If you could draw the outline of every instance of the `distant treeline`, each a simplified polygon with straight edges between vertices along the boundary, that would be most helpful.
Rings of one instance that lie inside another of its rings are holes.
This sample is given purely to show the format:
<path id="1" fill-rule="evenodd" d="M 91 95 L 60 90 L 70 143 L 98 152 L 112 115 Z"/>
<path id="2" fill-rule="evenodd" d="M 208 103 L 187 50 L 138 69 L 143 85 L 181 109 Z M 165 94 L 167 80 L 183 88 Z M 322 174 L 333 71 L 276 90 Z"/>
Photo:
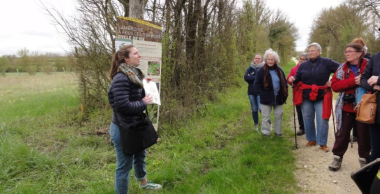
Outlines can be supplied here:
<path id="1" fill-rule="evenodd" d="M 61 56 L 63 55 L 52 53 L 46 53 L 44 54 L 36 52 L 31 52 L 26 49 L 22 49 L 17 52 L 17 55 L 3 55 L 0 59 L 0 74 L 4 76 L 7 75 L 4 73 L 26 72 L 33 76 L 37 72 L 43 72 L 49 74 L 56 72 L 62 72 L 73 71 L 74 69 L 73 63 L 75 59 L 69 55 Z"/>

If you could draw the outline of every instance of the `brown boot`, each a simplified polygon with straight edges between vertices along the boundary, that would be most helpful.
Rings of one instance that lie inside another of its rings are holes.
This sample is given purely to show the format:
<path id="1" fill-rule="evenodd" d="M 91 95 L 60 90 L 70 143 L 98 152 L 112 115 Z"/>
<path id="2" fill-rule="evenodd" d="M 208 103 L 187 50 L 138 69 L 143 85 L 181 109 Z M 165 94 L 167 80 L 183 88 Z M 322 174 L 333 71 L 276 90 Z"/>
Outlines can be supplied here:
<path id="1" fill-rule="evenodd" d="M 329 152 L 329 148 L 325 145 L 321 145 L 320 147 L 323 151 L 328 152 Z"/>
<path id="2" fill-rule="evenodd" d="M 307 141 L 309 142 L 305 145 L 308 147 L 315 146 L 316 145 L 316 141 Z"/>

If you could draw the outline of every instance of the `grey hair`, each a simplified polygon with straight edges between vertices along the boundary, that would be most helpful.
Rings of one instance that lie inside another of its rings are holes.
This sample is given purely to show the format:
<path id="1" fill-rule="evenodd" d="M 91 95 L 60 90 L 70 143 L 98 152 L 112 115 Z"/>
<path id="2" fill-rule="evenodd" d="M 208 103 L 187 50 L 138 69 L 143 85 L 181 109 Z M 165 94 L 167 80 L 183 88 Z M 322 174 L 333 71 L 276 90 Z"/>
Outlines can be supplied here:
<path id="1" fill-rule="evenodd" d="M 307 48 L 309 48 L 313 46 L 317 48 L 317 50 L 321 52 L 322 54 L 322 49 L 320 45 L 318 43 L 314 42 L 310 44 L 309 44 Z"/>
<path id="2" fill-rule="evenodd" d="M 280 63 L 280 59 L 278 54 L 270 48 L 271 49 L 266 50 L 263 59 L 264 57 L 264 62 L 265 64 L 268 56 L 268 55 L 272 55 L 274 57 L 275 61 L 277 64 Z"/>
<path id="3" fill-rule="evenodd" d="M 258 55 L 261 57 L 263 56 L 259 53 L 256 53 L 254 56 L 254 57 Z"/>
<path id="4" fill-rule="evenodd" d="M 305 57 L 307 61 L 309 58 L 307 53 L 301 53 L 299 57 Z"/>

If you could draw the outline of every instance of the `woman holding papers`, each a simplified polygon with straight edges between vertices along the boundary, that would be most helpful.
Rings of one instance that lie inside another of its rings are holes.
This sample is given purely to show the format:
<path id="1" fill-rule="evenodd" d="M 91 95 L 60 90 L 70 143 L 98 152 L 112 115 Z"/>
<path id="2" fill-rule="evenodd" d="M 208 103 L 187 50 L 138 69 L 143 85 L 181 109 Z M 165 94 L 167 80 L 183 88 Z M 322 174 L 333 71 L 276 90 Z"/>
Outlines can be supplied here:
<path id="1" fill-rule="evenodd" d="M 114 112 L 110 128 L 110 132 L 111 138 L 115 147 L 117 163 L 115 178 L 115 185 L 116 193 L 121 194 L 128 194 L 129 173 L 133 164 L 136 179 L 140 182 L 140 188 L 145 189 L 157 190 L 161 188 L 161 185 L 153 183 L 147 180 L 146 175 L 145 161 L 146 153 L 144 150 L 136 154 L 130 155 L 124 154 L 120 139 L 120 134 L 118 125 L 121 126 L 127 123 L 130 123 L 136 120 L 142 120 L 143 112 L 152 101 L 152 97 L 149 95 L 145 96 L 145 92 L 143 88 L 143 81 L 144 76 L 140 69 L 136 68 L 140 65 L 141 56 L 136 48 L 132 45 L 128 45 L 122 47 L 114 54 L 110 71 L 110 77 L 112 81 L 108 94 L 109 103 L 113 107 Z"/>

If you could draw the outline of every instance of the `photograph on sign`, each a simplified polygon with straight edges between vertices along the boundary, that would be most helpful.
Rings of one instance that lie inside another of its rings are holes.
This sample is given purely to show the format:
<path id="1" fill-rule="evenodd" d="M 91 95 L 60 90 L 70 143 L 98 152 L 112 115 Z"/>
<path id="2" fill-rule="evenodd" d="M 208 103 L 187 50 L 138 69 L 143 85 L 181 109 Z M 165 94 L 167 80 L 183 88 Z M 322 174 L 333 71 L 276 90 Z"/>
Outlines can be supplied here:
<path id="1" fill-rule="evenodd" d="M 115 48 L 117 52 L 122 46 L 126 45 L 130 45 L 132 44 L 132 40 L 130 39 L 116 39 L 115 42 Z"/>

